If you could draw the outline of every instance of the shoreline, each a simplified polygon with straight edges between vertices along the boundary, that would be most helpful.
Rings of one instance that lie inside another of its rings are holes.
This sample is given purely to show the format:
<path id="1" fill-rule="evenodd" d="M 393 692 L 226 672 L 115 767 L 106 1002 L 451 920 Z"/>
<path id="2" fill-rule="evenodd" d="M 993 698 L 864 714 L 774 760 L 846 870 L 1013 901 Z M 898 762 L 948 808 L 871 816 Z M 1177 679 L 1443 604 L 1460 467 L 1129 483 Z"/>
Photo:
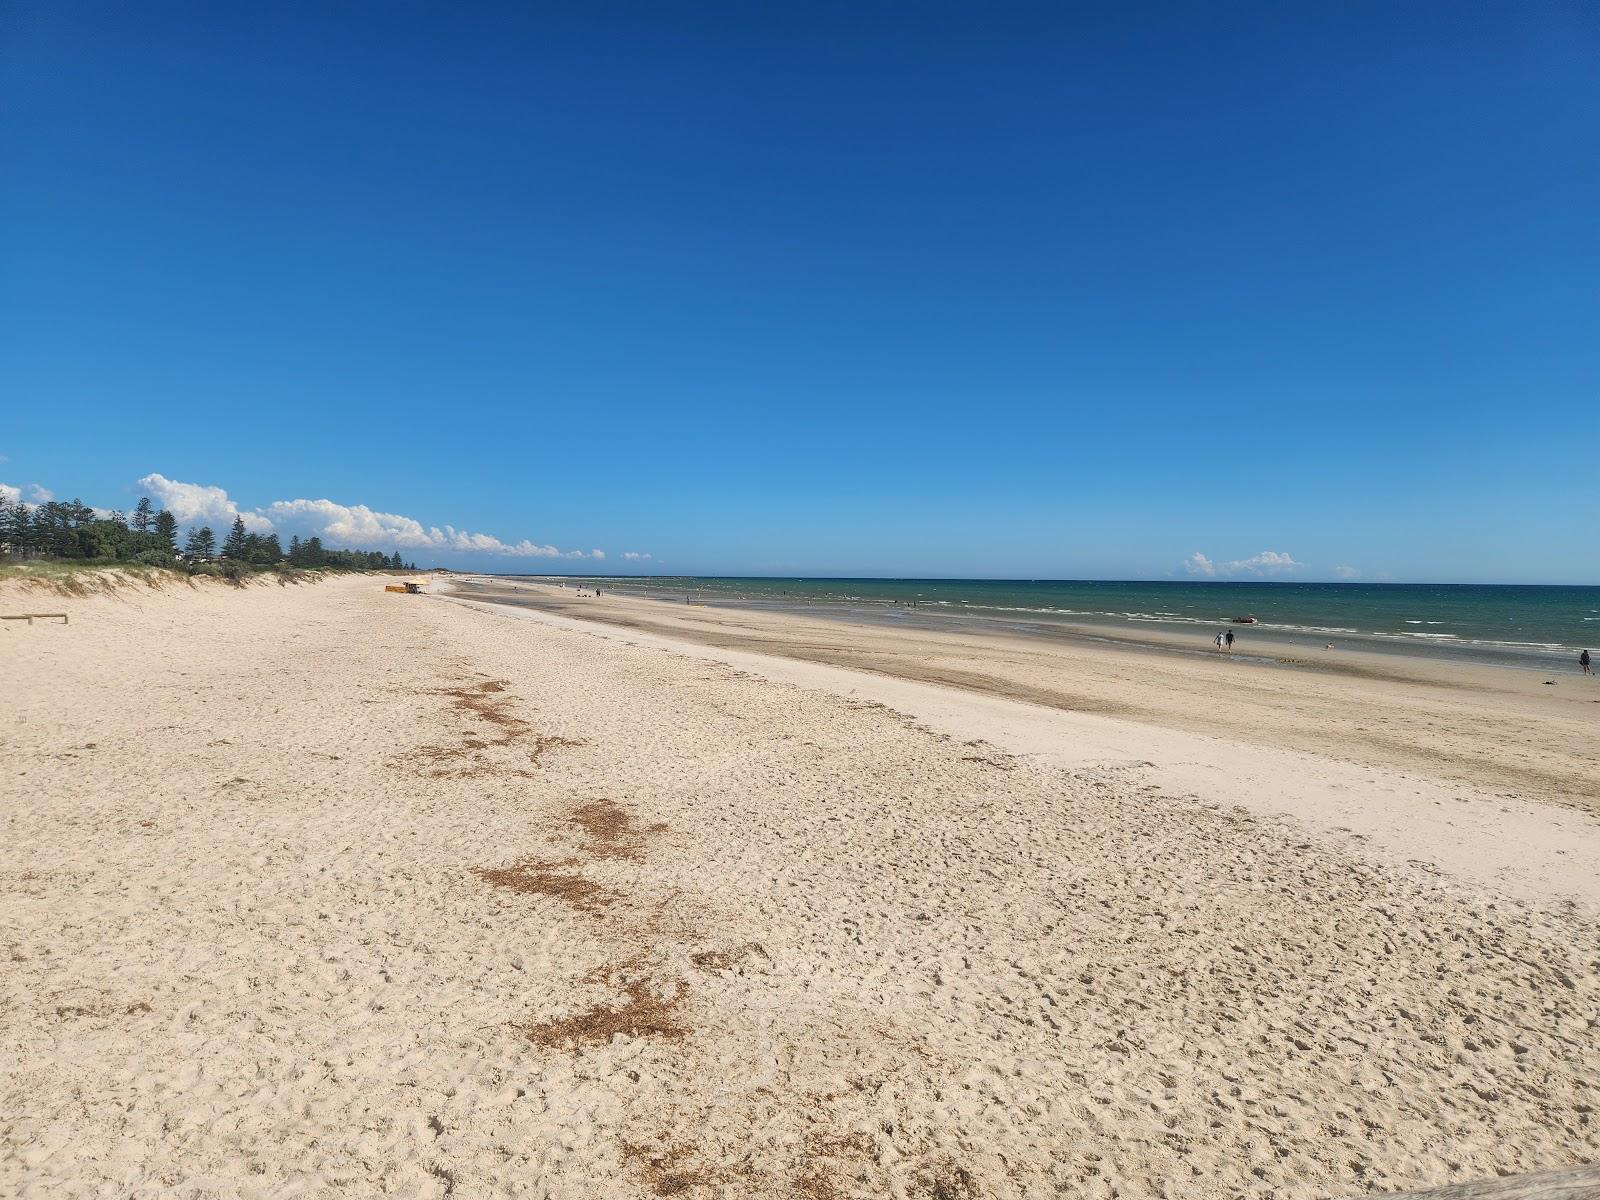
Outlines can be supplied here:
<path id="1" fill-rule="evenodd" d="M 1044 620 L 947 611 L 925 616 L 921 609 L 904 612 L 824 605 L 781 605 L 722 599 L 686 606 L 789 616 L 938 634 L 1100 644 L 1192 659 L 1246 662 L 1254 665 L 1451 687 L 1451 670 L 1499 672 L 1572 675 L 1565 660 L 1548 663 L 1496 662 L 1418 653 L 1420 646 L 1403 644 L 1326 648 L 1326 641 L 1310 635 L 1256 626 L 1233 627 L 1239 648 L 1219 651 L 1193 634 L 1160 627 L 1157 623 L 1074 620 Z M 625 596 L 667 606 L 675 611 L 676 603 L 662 596 Z M 1231 628 L 1226 624 L 1207 623 L 1201 626 L 1209 635 Z"/>
<path id="2" fill-rule="evenodd" d="M 598 599 L 545 583 L 465 576 L 450 581 L 454 594 L 732 650 L 762 653 L 976 692 L 1072 712 L 1107 715 L 1145 724 L 1387 768 L 1505 796 L 1600 813 L 1600 750 L 1592 733 L 1600 711 L 1600 687 L 1592 677 L 1564 688 L 1547 686 L 1534 674 L 1500 667 L 1408 660 L 1404 671 L 1358 652 L 1335 652 L 1307 667 L 1252 662 L 1244 655 L 1174 653 L 1170 648 L 1070 636 L 1021 638 L 990 630 L 926 630 L 740 608 L 679 606 L 608 592 Z"/>
<path id="3" fill-rule="evenodd" d="M 795 655 L 593 619 L 593 609 L 573 615 L 473 598 L 453 581 L 442 598 L 485 611 L 711 662 L 790 686 L 818 689 L 885 706 L 903 717 L 966 744 L 983 745 L 1070 771 L 1114 771 L 1139 780 L 1145 789 L 1276 820 L 1287 818 L 1346 852 L 1393 870 L 1418 869 L 1543 904 L 1580 904 L 1600 914 L 1600 810 L 1576 811 L 1571 807 L 1486 792 L 1471 785 L 1385 766 L 1344 762 L 1321 753 L 1223 739 L 1144 723 L 1117 712 L 1068 710 L 946 680 L 931 682 L 903 673 L 872 671 Z"/>
<path id="4" fill-rule="evenodd" d="M 986 627 L 1020 636 L 1078 635 L 1107 637 L 1132 644 L 1171 645 L 1206 654 L 1213 634 L 1230 630 L 1253 641 L 1265 657 L 1300 656 L 1320 657 L 1330 640 L 1337 649 L 1382 660 L 1411 659 L 1419 662 L 1491 666 L 1561 675 L 1575 672 L 1578 651 L 1590 645 L 1574 629 L 1572 644 L 1497 638 L 1480 629 L 1469 635 L 1287 622 L 1271 614 L 1254 623 L 1240 623 L 1224 612 L 1203 618 L 1171 612 L 1102 611 L 990 604 L 962 598 L 930 599 L 919 590 L 915 606 L 883 596 L 851 595 L 851 583 L 887 591 L 926 586 L 1033 584 L 1038 581 L 841 579 L 837 580 L 738 580 L 718 578 L 673 580 L 670 587 L 643 577 L 503 575 L 491 579 L 593 587 L 597 583 L 619 595 L 674 604 L 693 594 L 696 604 L 861 622 L 899 623 L 952 632 Z M 1525 585 L 1530 592 L 1567 591 L 1585 597 L 1575 603 L 1597 605 L 1577 621 L 1600 621 L 1600 589 Z M 731 586 L 741 583 L 792 582 L 812 587 L 812 592 L 739 591 Z M 1388 619 L 1415 626 L 1449 624 L 1449 620 L 1407 619 L 1391 615 Z M 1109 598 L 1067 598 L 1072 603 L 1105 603 Z M 1105 586 L 1144 588 L 1163 585 L 1131 583 Z M 839 594 L 819 587 L 827 582 L 841 585 Z M 1155 602 L 1145 596 L 1125 599 L 1124 603 Z M 1405 585 L 1409 590 L 1430 591 L 1432 585 Z M 1449 585 L 1470 591 L 1476 585 Z M 1097 586 L 1061 581 L 1072 586 Z"/>

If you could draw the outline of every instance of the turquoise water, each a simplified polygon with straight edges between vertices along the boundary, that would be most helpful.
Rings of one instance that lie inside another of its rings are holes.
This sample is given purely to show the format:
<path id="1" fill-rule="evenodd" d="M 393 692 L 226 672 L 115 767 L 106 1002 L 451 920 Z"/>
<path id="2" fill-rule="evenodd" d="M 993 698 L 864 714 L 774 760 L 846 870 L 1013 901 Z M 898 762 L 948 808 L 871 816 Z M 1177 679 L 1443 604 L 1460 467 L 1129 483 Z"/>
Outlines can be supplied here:
<path id="1" fill-rule="evenodd" d="M 791 608 L 861 619 L 1090 625 L 1134 633 L 1140 626 L 1193 635 L 1201 647 L 1220 629 L 1233 628 L 1247 647 L 1292 642 L 1491 661 L 1544 669 L 1575 660 L 1580 648 L 1600 648 L 1600 588 L 1550 586 L 1302 583 L 720 578 L 617 578 L 585 580 L 607 589 L 682 603 L 687 596 L 708 604 Z M 1259 624 L 1240 628 L 1230 618 L 1254 615 Z"/>

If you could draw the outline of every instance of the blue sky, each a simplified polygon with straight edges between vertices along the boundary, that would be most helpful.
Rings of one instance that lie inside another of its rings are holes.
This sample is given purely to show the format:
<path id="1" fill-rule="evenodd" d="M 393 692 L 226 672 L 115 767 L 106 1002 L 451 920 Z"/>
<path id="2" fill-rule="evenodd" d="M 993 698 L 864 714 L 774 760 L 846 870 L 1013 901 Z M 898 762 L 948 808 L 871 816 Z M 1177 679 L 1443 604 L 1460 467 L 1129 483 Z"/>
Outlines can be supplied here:
<path id="1" fill-rule="evenodd" d="M 128 506 L 151 475 L 180 514 L 212 521 L 238 508 L 280 529 L 403 549 L 419 561 L 519 570 L 1163 578 L 1209 568 L 1219 576 L 1600 582 L 1600 220 L 1600 9 L 1582 4 L 1100 5 L 160 5 L 20 3 L 7 6 L 0 44 L 0 482 Z"/>

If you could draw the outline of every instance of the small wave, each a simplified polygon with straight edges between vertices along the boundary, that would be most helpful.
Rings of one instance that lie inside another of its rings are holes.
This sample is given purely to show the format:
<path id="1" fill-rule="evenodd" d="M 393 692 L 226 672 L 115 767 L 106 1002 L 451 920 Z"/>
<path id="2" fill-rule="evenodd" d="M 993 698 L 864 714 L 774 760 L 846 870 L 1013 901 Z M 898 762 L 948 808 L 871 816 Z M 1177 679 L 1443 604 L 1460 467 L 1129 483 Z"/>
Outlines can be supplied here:
<path id="1" fill-rule="evenodd" d="M 1045 613 L 1059 615 L 1088 615 L 1076 610 L 1044 606 L 1017 606 L 972 604 L 965 602 L 961 602 L 960 607 L 996 612 L 1017 612 L 1033 614 Z"/>
<path id="2" fill-rule="evenodd" d="M 1279 629 L 1297 633 L 1359 635 L 1363 632 L 1354 628 L 1309 626 L 1290 624 L 1277 624 L 1267 625 L 1263 624 L 1259 628 Z"/>
<path id="3" fill-rule="evenodd" d="M 1567 651 L 1567 647 L 1560 643 L 1534 642 L 1493 639 L 1473 639 L 1470 644 L 1478 646 L 1499 646 L 1523 649 L 1536 649 L 1548 651 Z"/>

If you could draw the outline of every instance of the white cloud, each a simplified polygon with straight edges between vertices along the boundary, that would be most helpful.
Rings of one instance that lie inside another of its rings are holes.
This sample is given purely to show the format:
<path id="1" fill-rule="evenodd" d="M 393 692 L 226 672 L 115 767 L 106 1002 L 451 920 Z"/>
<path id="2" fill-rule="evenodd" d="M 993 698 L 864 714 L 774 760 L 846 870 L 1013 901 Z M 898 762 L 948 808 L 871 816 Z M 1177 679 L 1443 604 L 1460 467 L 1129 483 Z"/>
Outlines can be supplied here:
<path id="1" fill-rule="evenodd" d="M 344 505 L 327 499 L 274 501 L 263 511 L 276 526 L 303 529 L 331 544 L 368 548 L 392 545 L 401 548 L 441 549 L 515 557 L 586 558 L 604 559 L 604 551 L 561 550 L 555 546 L 524 539 L 511 544 L 492 535 L 459 530 L 452 526 L 426 526 L 412 517 L 374 510 L 364 505 Z"/>
<path id="2" fill-rule="evenodd" d="M 54 499 L 54 493 L 36 483 L 25 484 L 20 486 L 0 483 L 0 499 L 13 503 L 25 499 L 30 503 L 36 505 L 48 503 Z"/>
<path id="3" fill-rule="evenodd" d="M 435 538 L 443 536 L 439 530 L 428 531 L 417 521 L 403 516 L 375 511 L 363 505 L 346 506 L 327 500 L 296 499 L 288 501 L 275 501 L 265 509 L 273 523 L 291 524 L 312 529 L 317 535 L 341 544 L 360 545 L 381 543 L 404 547 L 428 547 L 435 544 Z"/>
<path id="4" fill-rule="evenodd" d="M 427 526 L 409 516 L 379 511 L 364 505 L 344 505 L 328 499 L 276 500 L 263 508 L 243 509 L 221 487 L 174 480 L 153 472 L 136 481 L 157 506 L 171 512 L 182 527 L 210 525 L 222 532 L 238 517 L 249 531 L 263 534 L 277 532 L 285 541 L 291 534 L 319 537 L 332 548 L 433 550 L 527 558 L 606 560 L 604 549 L 565 550 L 525 538 L 511 543 L 489 534 L 460 530 L 451 525 Z M 0 481 L 0 498 L 10 503 L 25 497 L 34 504 L 50 502 L 54 494 L 37 484 L 11 485 Z M 628 560 L 649 559 L 649 554 L 628 553 Z M 94 513 L 103 518 L 109 516 L 109 510 L 96 508 Z"/>
<path id="5" fill-rule="evenodd" d="M 1274 574 L 1296 570 L 1304 566 L 1289 554 L 1268 550 L 1249 558 L 1217 563 L 1208 558 L 1204 553 L 1197 551 L 1184 560 L 1184 568 L 1189 575 L 1208 577 L 1229 576 L 1243 574 Z"/>
<path id="6" fill-rule="evenodd" d="M 242 517 L 247 530 L 265 534 L 273 530 L 273 522 L 257 513 L 241 512 L 223 488 L 171 480 L 155 472 L 138 479 L 138 486 L 151 495 L 157 507 L 170 510 L 181 526 L 206 524 L 225 527 L 230 526 L 236 516 Z"/>
<path id="7" fill-rule="evenodd" d="M 623 553 L 623 559 L 629 561 L 637 561 L 650 560 L 653 556 L 649 553 L 644 553 L 628 551 Z"/>
<path id="8" fill-rule="evenodd" d="M 1264 551 L 1248 559 L 1236 560 L 1227 563 L 1223 569 L 1229 573 L 1247 572 L 1252 573 L 1276 573 L 1282 571 L 1291 571 L 1305 565 L 1292 559 L 1289 554 L 1271 551 Z"/>
<path id="9" fill-rule="evenodd" d="M 1362 575 L 1362 571 L 1358 568 L 1346 565 L 1337 565 L 1332 568 L 1333 575 L 1342 580 L 1354 580 L 1359 579 Z"/>
<path id="10" fill-rule="evenodd" d="M 370 549 L 389 547 L 413 550 L 441 550 L 505 556 L 604 560 L 604 550 L 564 550 L 525 539 L 510 543 L 488 534 L 459 530 L 450 525 L 427 527 L 413 517 L 380 511 L 362 504 L 348 505 L 325 499 L 277 500 L 258 510 L 241 510 L 222 487 L 173 481 L 157 473 L 141 478 L 138 484 L 185 526 L 206 523 L 224 527 L 240 516 L 249 531 L 317 536 L 332 547 Z"/>

